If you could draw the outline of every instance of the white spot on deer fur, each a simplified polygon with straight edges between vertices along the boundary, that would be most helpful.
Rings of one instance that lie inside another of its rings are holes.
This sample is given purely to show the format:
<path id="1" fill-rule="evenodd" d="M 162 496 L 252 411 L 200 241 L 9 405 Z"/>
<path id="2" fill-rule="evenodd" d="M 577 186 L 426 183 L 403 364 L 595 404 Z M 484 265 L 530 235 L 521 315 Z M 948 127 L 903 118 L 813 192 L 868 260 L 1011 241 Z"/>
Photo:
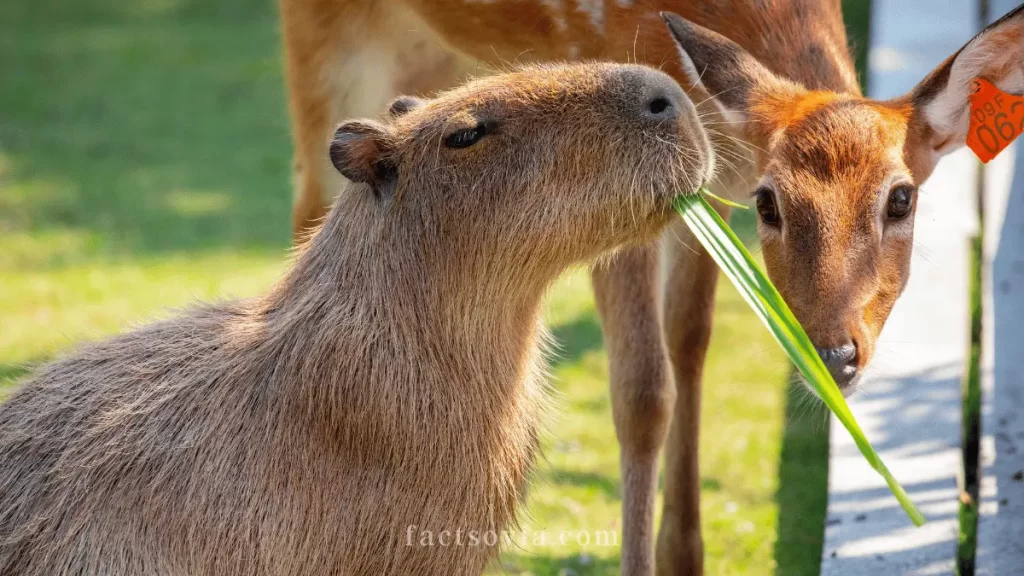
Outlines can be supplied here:
<path id="1" fill-rule="evenodd" d="M 628 8 L 632 6 L 633 2 L 632 0 L 616 0 L 616 5 L 623 8 Z"/>
<path id="2" fill-rule="evenodd" d="M 384 110 L 390 98 L 394 96 L 394 80 L 397 74 L 394 53 L 386 47 L 374 44 L 365 46 L 359 51 L 342 53 L 332 64 L 324 67 L 324 83 L 331 87 L 330 92 L 340 97 L 332 103 L 331 120 L 328 127 L 331 133 L 324 135 L 324 141 L 334 134 L 335 122 L 342 119 L 375 116 Z M 319 170 L 322 176 L 325 194 L 333 195 L 339 193 L 347 184 L 347 180 L 342 177 L 334 167 L 327 154 L 320 154 L 320 166 L 307 168 L 311 170 Z"/>
<path id="3" fill-rule="evenodd" d="M 577 11 L 585 13 L 589 16 L 592 25 L 594 29 L 600 32 L 604 32 L 605 28 L 604 7 L 604 0 L 575 0 L 577 7 Z"/>
<path id="4" fill-rule="evenodd" d="M 332 116 L 336 118 L 361 117 L 373 116 L 381 112 L 393 94 L 394 79 L 396 75 L 395 56 L 394 52 L 384 47 L 373 45 L 357 51 L 342 55 L 338 64 L 324 68 L 328 76 L 325 80 L 335 86 L 334 93 L 341 95 L 341 101 L 336 103 L 336 112 Z"/>
<path id="5" fill-rule="evenodd" d="M 577 59 L 581 52 L 580 47 L 576 44 L 570 44 L 567 49 L 567 52 L 570 59 Z"/>

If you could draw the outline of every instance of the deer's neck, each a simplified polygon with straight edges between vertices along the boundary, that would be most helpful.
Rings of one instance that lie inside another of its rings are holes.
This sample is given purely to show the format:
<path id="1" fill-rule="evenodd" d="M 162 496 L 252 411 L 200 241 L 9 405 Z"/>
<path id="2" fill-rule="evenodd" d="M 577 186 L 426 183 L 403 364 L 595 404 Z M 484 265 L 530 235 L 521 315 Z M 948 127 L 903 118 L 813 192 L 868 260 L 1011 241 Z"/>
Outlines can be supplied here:
<path id="1" fill-rule="evenodd" d="M 776 74 L 798 82 L 812 90 L 826 90 L 861 95 L 854 64 L 851 57 L 839 0 L 721 0 L 714 2 L 704 2 L 692 0 L 677 0 L 671 3 L 682 16 L 719 33 L 736 42 Z"/>
<path id="2" fill-rule="evenodd" d="M 465 0 L 403 0 L 444 42 L 473 57 L 499 65 L 512 61 L 592 58 L 619 61 L 639 61 L 658 66 L 675 59 L 676 45 L 670 40 L 659 12 L 670 11 L 732 39 L 776 73 L 814 90 L 829 90 L 854 94 L 860 93 L 853 62 L 850 56 L 842 14 L 840 0 L 632 0 L 577 2 L 498 0 L 484 2 Z M 475 26 L 467 27 L 465 21 L 476 22 Z"/>

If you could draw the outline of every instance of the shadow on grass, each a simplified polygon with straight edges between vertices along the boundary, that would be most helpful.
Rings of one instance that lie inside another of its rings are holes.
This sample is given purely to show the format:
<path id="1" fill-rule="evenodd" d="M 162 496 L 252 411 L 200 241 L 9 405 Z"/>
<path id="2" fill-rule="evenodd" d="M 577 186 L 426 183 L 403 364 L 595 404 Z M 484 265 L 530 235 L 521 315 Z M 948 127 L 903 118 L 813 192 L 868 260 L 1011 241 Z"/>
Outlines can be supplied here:
<path id="1" fill-rule="evenodd" d="M 550 368 L 555 369 L 561 366 L 574 364 L 586 354 L 603 348 L 603 336 L 600 323 L 595 312 L 581 314 L 571 321 L 559 325 L 552 328 L 552 333 L 557 344 Z"/>
<path id="2" fill-rule="evenodd" d="M 550 471 L 550 483 L 557 485 L 566 485 L 588 489 L 588 491 L 595 491 L 603 493 L 608 499 L 616 499 L 620 497 L 620 481 L 603 474 L 560 468 L 555 468 Z"/>
<path id="3" fill-rule="evenodd" d="M 829 438 L 829 430 L 826 407 L 818 401 L 807 398 L 804 390 L 790 389 L 787 400 L 783 441 L 779 465 L 779 487 L 775 498 L 779 508 L 779 515 L 774 553 L 778 568 L 777 573 L 789 576 L 819 575 L 824 536 L 824 525 L 827 507 Z"/>
<path id="4" fill-rule="evenodd" d="M 6 385 L 11 386 L 21 381 L 27 374 L 54 358 L 49 356 L 45 356 L 31 359 L 25 362 L 13 363 L 0 363 L 0 388 Z"/>

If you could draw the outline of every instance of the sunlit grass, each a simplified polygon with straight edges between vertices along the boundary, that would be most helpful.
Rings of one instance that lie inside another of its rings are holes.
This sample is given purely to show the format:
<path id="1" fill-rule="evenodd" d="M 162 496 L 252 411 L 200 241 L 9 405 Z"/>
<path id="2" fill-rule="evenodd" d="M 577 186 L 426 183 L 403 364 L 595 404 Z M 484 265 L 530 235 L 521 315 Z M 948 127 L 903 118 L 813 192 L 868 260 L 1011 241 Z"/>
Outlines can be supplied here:
<path id="1" fill-rule="evenodd" d="M 266 254 L 217 253 L 197 255 L 180 254 L 148 259 L 142 258 L 116 263 L 59 266 L 40 271 L 2 270 L 3 280 L 0 284 L 0 379 L 17 375 L 79 341 L 96 339 L 152 319 L 168 316 L 172 310 L 200 300 L 252 295 L 265 287 L 283 270 L 283 249 L 277 257 Z"/>

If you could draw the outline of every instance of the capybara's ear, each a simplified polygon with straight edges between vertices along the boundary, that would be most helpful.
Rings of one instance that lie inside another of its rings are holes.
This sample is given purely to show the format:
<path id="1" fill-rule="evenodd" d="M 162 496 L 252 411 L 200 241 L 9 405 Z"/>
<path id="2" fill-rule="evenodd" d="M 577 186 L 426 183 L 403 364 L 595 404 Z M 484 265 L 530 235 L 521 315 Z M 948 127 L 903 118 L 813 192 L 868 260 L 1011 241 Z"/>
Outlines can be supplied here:
<path id="1" fill-rule="evenodd" d="M 388 186 L 393 183 L 397 176 L 397 169 L 393 156 L 393 133 L 386 127 L 372 120 L 354 120 L 339 124 L 330 146 L 330 157 L 333 164 L 342 175 L 355 182 L 369 184 L 378 196 Z"/>
<path id="2" fill-rule="evenodd" d="M 418 97 L 402 95 L 394 100 L 389 107 L 389 113 L 392 118 L 396 118 L 422 106 L 426 102 Z"/>

